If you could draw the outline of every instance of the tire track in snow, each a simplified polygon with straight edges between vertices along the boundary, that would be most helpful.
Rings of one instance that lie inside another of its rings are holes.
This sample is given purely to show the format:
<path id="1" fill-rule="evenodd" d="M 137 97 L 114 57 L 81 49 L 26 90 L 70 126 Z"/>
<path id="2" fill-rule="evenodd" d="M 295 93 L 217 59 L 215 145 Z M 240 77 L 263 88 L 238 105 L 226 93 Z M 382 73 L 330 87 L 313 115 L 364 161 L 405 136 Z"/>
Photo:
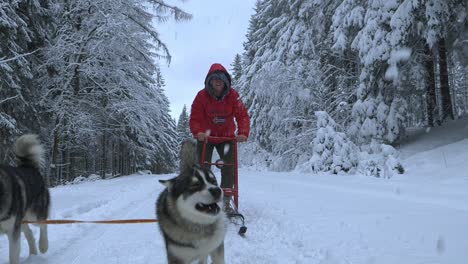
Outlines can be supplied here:
<path id="1" fill-rule="evenodd" d="M 434 198 L 426 196 L 427 197 L 419 197 L 413 194 L 402 194 L 399 186 L 393 186 L 395 190 L 390 190 L 386 189 L 377 191 L 369 189 L 357 188 L 350 188 L 355 186 L 348 187 L 348 188 L 330 184 L 317 182 L 312 182 L 305 180 L 303 181 L 287 180 L 277 177 L 274 182 L 281 182 L 286 185 L 293 185 L 301 188 L 310 188 L 333 191 L 337 193 L 356 194 L 369 197 L 392 200 L 405 203 L 408 202 L 427 205 L 468 212 L 468 202 L 457 199 L 447 199 L 443 197 Z M 375 185 L 379 187 L 383 187 L 377 184 Z"/>
<path id="2" fill-rule="evenodd" d="M 60 205 L 62 209 L 51 213 L 57 217 L 66 216 L 79 219 L 120 218 L 155 218 L 154 209 L 155 198 L 162 188 L 157 182 L 157 176 L 151 176 L 130 176 L 117 179 L 98 182 L 89 185 L 58 187 L 66 190 L 59 190 L 59 196 L 52 194 L 53 199 L 67 198 L 72 197 L 77 202 L 71 208 L 63 210 L 64 204 Z M 86 263 L 116 263 L 99 260 L 90 262 L 82 260 L 89 256 L 98 255 L 102 249 L 112 245 L 118 244 L 125 239 L 126 234 L 121 232 L 122 226 L 116 225 L 76 224 L 78 225 L 58 225 L 49 227 L 49 252 L 43 255 L 23 257 L 21 259 L 23 264 Z M 98 196 L 88 197 L 84 203 L 80 203 L 79 197 L 89 191 L 90 187 L 99 190 L 108 195 L 103 195 L 102 200 L 93 200 Z M 27 245 L 23 235 L 22 240 L 22 256 L 27 256 Z M 141 227 L 148 226 L 153 230 L 157 230 L 157 226 L 153 224 L 136 225 Z M 35 238 L 39 237 L 38 231 L 34 228 Z M 113 239 L 104 240 L 115 234 Z M 141 242 L 134 239 L 135 243 Z M 145 206 L 150 207 L 145 210 Z"/>
<path id="3" fill-rule="evenodd" d="M 49 261 L 46 263 L 50 264 L 57 263 L 57 264 L 64 263 L 76 264 L 83 263 L 89 263 L 89 261 L 83 261 L 84 259 L 98 255 L 97 253 L 108 244 L 112 244 L 119 243 L 119 239 L 125 239 L 126 234 L 121 230 L 127 228 L 119 225 L 96 225 L 79 237 L 78 241 L 74 241 L 66 248 L 70 248 L 65 252 L 60 252 L 52 256 L 48 256 Z M 125 207 L 112 214 L 113 218 L 117 219 L 136 218 L 136 216 L 147 205 L 148 201 L 154 202 L 154 192 L 152 191 L 143 196 L 139 195 L 137 200 L 129 201 Z M 136 224 L 143 228 L 149 225 L 156 230 L 156 224 Z M 147 216 L 149 212 L 145 211 L 144 211 Z M 154 213 L 153 215 L 149 217 L 154 217 Z"/>
<path id="4" fill-rule="evenodd" d="M 286 211 L 282 208 L 278 208 L 267 201 L 241 201 L 244 209 L 242 212 L 246 218 L 246 225 L 248 229 L 245 239 L 236 234 L 239 226 L 229 225 L 226 240 L 226 255 L 227 263 L 240 264 L 252 264 L 301 263 L 319 264 L 326 257 L 320 252 L 310 247 L 301 234 L 307 234 L 311 233 L 309 226 L 296 222 L 292 222 L 287 219 Z M 284 217 L 278 219 L 278 215 L 283 215 Z"/>

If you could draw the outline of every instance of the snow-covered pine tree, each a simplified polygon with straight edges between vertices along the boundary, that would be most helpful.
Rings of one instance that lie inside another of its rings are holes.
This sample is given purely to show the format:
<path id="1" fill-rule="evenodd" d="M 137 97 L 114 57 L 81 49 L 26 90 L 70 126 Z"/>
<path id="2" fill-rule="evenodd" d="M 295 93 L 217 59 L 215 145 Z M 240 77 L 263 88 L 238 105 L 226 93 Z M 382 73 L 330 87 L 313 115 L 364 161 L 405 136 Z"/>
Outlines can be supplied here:
<path id="1" fill-rule="evenodd" d="M 237 87 L 239 83 L 241 77 L 242 71 L 242 63 L 240 54 L 236 54 L 233 62 L 231 65 L 232 81 L 232 85 L 233 87 Z"/>
<path id="2" fill-rule="evenodd" d="M 258 1 L 256 7 L 256 13 L 252 17 L 244 48 L 242 74 L 239 83 L 251 116 L 252 128 L 252 134 L 259 145 L 279 158 L 274 164 L 276 170 L 284 170 L 293 169 L 297 164 L 299 160 L 310 158 L 311 150 L 307 147 L 309 142 L 313 139 L 314 110 L 328 110 L 333 111 L 338 104 L 339 99 L 331 94 L 336 92 L 323 85 L 323 80 L 327 78 L 320 66 L 320 58 L 316 52 L 314 38 L 317 29 L 316 24 L 311 23 L 315 5 L 312 1 L 282 0 L 280 1 Z"/>
<path id="3" fill-rule="evenodd" d="M 155 121 L 152 128 L 154 145 L 149 147 L 151 160 L 152 168 L 153 173 L 166 173 L 173 172 L 176 167 L 176 163 L 178 156 L 178 151 L 180 140 L 175 121 L 170 115 L 170 103 L 165 93 L 164 86 L 165 88 L 165 83 L 159 67 L 156 69 L 155 86 L 155 101 L 152 105 L 159 114 L 154 116 Z"/>
<path id="4" fill-rule="evenodd" d="M 464 52 L 459 43 L 466 31 L 462 25 L 466 24 L 466 4 L 456 0 L 444 1 L 438 0 L 416 1 L 409 0 L 373 1 L 355 0 L 309 1 L 294 0 L 271 1 L 265 0 L 256 2 L 255 14 L 251 18 L 242 56 L 242 72 L 240 80 L 240 88 L 252 117 L 252 134 L 259 146 L 280 158 L 272 164 L 280 164 L 278 169 L 288 169 L 309 159 L 311 154 L 301 143 L 310 141 L 316 132 L 307 125 L 313 123 L 313 111 L 326 110 L 340 127 L 345 127 L 355 141 L 366 148 L 371 142 L 394 143 L 402 137 L 406 127 L 424 125 L 436 108 L 433 103 L 438 99 L 434 91 L 447 83 L 445 76 L 450 70 L 452 49 Z M 439 65 L 439 53 L 447 53 L 448 67 Z M 298 92 L 295 88 L 306 87 L 306 93 Z M 446 45 L 446 52 L 440 52 L 441 43 Z M 436 94 L 447 98 L 447 92 Z M 442 84 L 436 84 L 435 80 L 442 80 Z M 420 109 L 429 109 L 427 114 Z M 305 155 L 294 154 L 298 151 Z M 449 84 L 455 82 L 449 78 Z M 449 68 L 444 72 L 439 69 Z"/>
<path id="5" fill-rule="evenodd" d="M 34 78 L 38 71 L 38 66 L 42 59 L 40 48 L 44 46 L 53 23 L 51 23 L 50 1 L 46 0 L 36 1 L 17 1 L 5 0 L 0 5 L 0 128 L 0 146 L 2 150 L 0 154 L 0 162 L 5 163 L 12 161 L 14 157 L 10 151 L 15 138 L 21 133 L 33 131 L 40 134 L 41 112 L 37 109 L 36 98 L 41 89 L 35 85 Z"/>
<path id="6" fill-rule="evenodd" d="M 189 125 L 189 115 L 187 112 L 187 110 L 186 105 L 184 105 L 181 113 L 178 120 L 177 125 L 177 131 L 181 141 L 188 138 L 192 138 Z"/>
<path id="7" fill-rule="evenodd" d="M 24 57 L 17 57 L 26 52 L 24 48 L 17 43 L 23 41 L 27 44 L 27 37 L 19 35 L 23 32 L 19 29 L 26 26 L 17 13 L 17 2 L 9 1 L 0 6 L 0 12 L 3 16 L 0 16 L 0 36 L 1 40 L 0 45 L 0 98 L 2 98 L 0 102 L 0 135 L 2 139 L 1 149 L 8 150 L 13 140 L 6 140 L 16 134 L 18 129 L 16 119 L 12 116 L 12 106 L 15 102 L 8 102 L 19 98 L 20 81 L 21 75 L 28 75 L 28 72 L 24 72 L 25 69 L 29 69 L 29 65 Z M 1 151 L 0 161 L 7 161 L 8 154 L 7 151 Z M 16 72 L 15 69 L 24 69 Z"/>
<path id="8" fill-rule="evenodd" d="M 349 43 L 349 49 L 358 51 L 361 67 L 356 102 L 353 107 L 353 121 L 351 130 L 360 143 L 372 143 L 373 152 L 384 149 L 384 145 L 377 147 L 379 143 L 392 143 L 398 140 L 404 131 L 403 126 L 421 126 L 425 124 L 432 126 L 437 116 L 437 106 L 442 109 L 442 117 L 451 115 L 452 107 L 446 61 L 450 41 L 446 38 L 460 26 L 455 17 L 459 10 L 466 10 L 466 5 L 458 1 L 413 1 L 409 0 L 393 1 L 348 1 L 343 2 L 347 4 L 339 7 L 336 13 L 336 47 L 341 47 L 340 43 Z M 343 22 L 343 17 L 347 18 L 351 23 Z M 427 109 L 426 114 L 422 113 L 419 109 Z M 347 32 L 344 37 L 339 34 Z M 340 30 L 344 24 L 345 30 Z M 435 80 L 441 80 L 438 85 Z M 384 72 L 381 68 L 387 68 Z"/>
<path id="9" fill-rule="evenodd" d="M 345 133 L 339 132 L 337 130 L 336 124 L 332 118 L 325 111 L 317 111 L 315 113 L 317 121 L 317 130 L 316 135 L 311 145 L 313 150 L 313 154 L 309 161 L 300 166 L 301 170 L 317 172 L 323 171 L 327 172 L 329 171 L 335 174 L 342 172 L 349 172 L 358 166 L 357 153 L 357 148 L 347 137 Z"/>
<path id="10" fill-rule="evenodd" d="M 85 167 L 84 172 L 99 171 L 102 177 L 109 173 L 118 174 L 127 174 L 143 168 L 155 168 L 159 171 L 166 171 L 175 168 L 175 154 L 177 135 L 174 122 L 169 115 L 169 103 L 162 89 L 164 81 L 153 58 L 171 60 L 167 47 L 161 40 L 153 25 L 153 18 L 165 20 L 168 15 L 178 20 L 191 17 L 176 7 L 169 6 L 161 1 L 145 1 L 141 0 L 121 1 L 100 0 L 91 2 L 87 1 L 59 1 L 57 8 L 57 14 L 66 12 L 67 16 L 57 16 L 58 21 L 55 36 L 46 52 L 47 61 L 41 69 L 47 69 L 40 81 L 42 86 L 48 90 L 41 98 L 42 105 L 53 114 L 54 129 L 51 133 L 54 140 L 53 145 L 54 153 L 51 164 L 67 163 L 68 156 L 83 157 L 92 161 L 78 165 Z M 76 175 L 59 175 L 52 173 L 60 182 L 74 177 Z"/>
<path id="11" fill-rule="evenodd" d="M 390 178 L 397 174 L 403 174 L 405 170 L 400 161 L 400 155 L 398 151 L 393 147 L 391 145 L 383 144 L 375 140 L 374 140 L 369 144 L 364 147 L 364 151 L 359 152 L 359 170 L 362 174 L 379 178 Z"/>
<path id="12" fill-rule="evenodd" d="M 391 58 L 391 53 L 401 48 L 400 42 L 390 38 L 391 27 L 390 22 L 392 16 L 398 6 L 395 2 L 376 1 L 345 1 L 337 9 L 334 20 L 335 36 L 335 43 L 333 47 L 338 50 L 343 50 L 344 45 L 350 45 L 349 48 L 357 51 L 362 66 L 359 78 L 359 84 L 357 88 L 357 101 L 353 104 L 352 121 L 350 132 L 358 143 L 370 142 L 371 138 L 387 142 L 393 142 L 400 137 L 403 130 L 401 117 L 404 110 L 404 103 L 393 107 L 398 112 L 389 112 L 390 106 L 400 103 L 399 96 L 391 81 L 385 79 L 384 73 L 381 69 Z M 356 26 L 360 30 L 355 30 Z M 347 39 L 350 41 L 342 41 Z"/>
<path id="13" fill-rule="evenodd" d="M 355 51 L 359 61 L 359 76 L 356 88 L 356 100 L 353 105 L 352 109 L 350 126 L 348 132 L 354 141 L 360 145 L 364 156 L 369 151 L 373 151 L 372 155 L 379 158 L 373 158 L 374 166 L 376 170 L 366 169 L 372 173 L 380 175 L 380 169 L 387 161 L 385 153 L 375 151 L 385 149 L 378 144 L 392 143 L 399 139 L 404 133 L 405 112 L 407 103 L 402 97 L 405 86 L 402 80 L 406 80 L 398 73 L 398 66 L 410 59 L 410 52 L 405 48 L 406 38 L 406 31 L 402 30 L 406 21 L 399 9 L 399 1 L 385 1 L 375 0 L 371 1 L 345 0 L 337 8 L 333 17 L 333 34 L 334 44 L 331 48 L 344 55 L 347 50 Z M 360 158 L 365 165 L 369 159 Z"/>
<path id="14" fill-rule="evenodd" d="M 426 92 L 422 94 L 423 100 L 426 104 L 427 111 L 426 116 L 428 126 L 433 126 L 435 121 L 440 124 L 444 118 L 453 116 L 456 100 L 454 83 L 448 79 L 453 73 L 456 63 L 461 59 L 456 54 L 460 51 L 459 40 L 463 39 L 466 11 L 468 7 L 466 3 L 458 1 L 413 1 L 405 0 L 400 3 L 397 11 L 393 17 L 391 23 L 394 35 L 399 38 L 404 39 L 404 43 L 411 46 L 413 53 L 411 60 L 412 67 L 402 72 L 410 76 L 405 79 L 410 79 L 414 69 L 422 68 L 421 74 L 417 74 L 412 80 L 420 80 L 419 85 L 414 85 L 413 97 L 422 95 L 417 92 L 419 87 L 424 87 Z M 413 106 L 416 99 L 408 105 Z M 419 112 L 415 110 L 410 112 Z"/>

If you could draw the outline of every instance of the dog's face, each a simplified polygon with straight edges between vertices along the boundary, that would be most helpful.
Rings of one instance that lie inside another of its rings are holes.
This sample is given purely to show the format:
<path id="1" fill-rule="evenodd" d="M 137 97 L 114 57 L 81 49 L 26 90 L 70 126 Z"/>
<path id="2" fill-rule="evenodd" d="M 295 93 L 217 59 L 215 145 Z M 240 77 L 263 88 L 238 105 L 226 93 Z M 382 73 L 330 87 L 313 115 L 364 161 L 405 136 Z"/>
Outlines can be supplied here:
<path id="1" fill-rule="evenodd" d="M 182 217 L 186 218 L 188 220 L 201 224 L 210 224 L 216 221 L 221 215 L 221 210 L 219 204 L 221 202 L 223 195 L 222 189 L 218 185 L 215 176 L 211 170 L 202 168 L 196 165 L 194 165 L 190 170 L 183 172 L 178 176 L 170 180 L 160 180 L 160 182 L 168 188 L 170 198 L 174 200 L 178 210 Z"/>

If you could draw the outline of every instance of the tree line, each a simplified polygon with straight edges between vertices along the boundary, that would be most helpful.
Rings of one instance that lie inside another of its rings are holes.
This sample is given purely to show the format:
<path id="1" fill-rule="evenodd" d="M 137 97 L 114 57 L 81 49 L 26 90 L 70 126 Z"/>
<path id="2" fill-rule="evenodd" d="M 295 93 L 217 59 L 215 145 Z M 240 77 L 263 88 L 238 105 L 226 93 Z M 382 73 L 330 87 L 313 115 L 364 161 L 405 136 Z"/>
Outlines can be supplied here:
<path id="1" fill-rule="evenodd" d="M 460 0 L 326 0 L 258 0 L 255 7 L 255 12 L 251 18 L 243 53 L 236 58 L 236 83 L 249 109 L 252 121 L 252 135 L 258 151 L 265 151 L 273 155 L 277 161 L 271 164 L 276 170 L 286 170 L 302 168 L 304 164 L 312 164 L 311 159 L 314 154 L 314 142 L 328 138 L 322 133 L 316 134 L 324 126 L 317 116 L 334 124 L 332 131 L 345 132 L 348 142 L 358 145 L 360 151 L 372 155 L 377 152 L 384 152 L 385 146 L 396 145 L 403 139 L 408 128 L 440 126 L 448 120 L 459 118 L 468 113 L 468 2 Z M 385 166 L 387 158 L 375 163 Z M 319 111 L 326 112 L 315 115 Z"/>
<path id="2" fill-rule="evenodd" d="M 112 175 L 124 175 L 145 169 L 158 174 L 175 170 L 179 138 L 174 120 L 169 116 L 169 102 L 164 92 L 164 79 L 161 73 L 159 63 L 170 63 L 170 55 L 167 47 L 158 35 L 155 25 L 169 19 L 188 20 L 191 16 L 176 7 L 157 0 L 98 0 L 94 1 L 80 0 L 73 1 L 63 0 L 5 0 L 0 6 L 0 146 L 0 162 L 13 163 L 12 144 L 18 135 L 29 132 L 39 134 L 46 150 L 46 174 L 51 185 L 61 184 L 81 175 L 99 174 L 103 178 Z"/>

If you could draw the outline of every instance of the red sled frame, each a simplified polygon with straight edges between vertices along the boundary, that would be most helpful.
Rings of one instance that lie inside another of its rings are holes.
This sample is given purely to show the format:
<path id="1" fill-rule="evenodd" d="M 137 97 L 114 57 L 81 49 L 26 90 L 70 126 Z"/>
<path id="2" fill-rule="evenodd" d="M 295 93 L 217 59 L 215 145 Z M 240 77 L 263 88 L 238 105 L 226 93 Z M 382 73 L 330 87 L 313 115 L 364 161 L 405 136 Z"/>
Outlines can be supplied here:
<path id="1" fill-rule="evenodd" d="M 203 167 L 207 165 L 214 165 L 219 168 L 221 168 L 224 166 L 234 166 L 234 186 L 231 188 L 223 188 L 223 192 L 225 196 L 232 196 L 234 201 L 235 209 L 234 207 L 235 213 L 228 213 L 227 216 L 232 219 L 233 218 L 238 218 L 242 221 L 242 225 L 239 231 L 239 234 L 244 235 L 248 229 L 245 226 L 244 216 L 238 212 L 239 204 L 239 190 L 238 167 L 238 152 L 237 137 L 219 137 L 209 136 L 205 138 L 200 159 L 200 166 Z M 219 160 L 215 162 L 209 161 L 211 162 L 206 161 L 206 148 L 209 139 L 213 139 L 225 141 L 231 141 L 233 146 L 233 163 L 225 163 Z"/>

